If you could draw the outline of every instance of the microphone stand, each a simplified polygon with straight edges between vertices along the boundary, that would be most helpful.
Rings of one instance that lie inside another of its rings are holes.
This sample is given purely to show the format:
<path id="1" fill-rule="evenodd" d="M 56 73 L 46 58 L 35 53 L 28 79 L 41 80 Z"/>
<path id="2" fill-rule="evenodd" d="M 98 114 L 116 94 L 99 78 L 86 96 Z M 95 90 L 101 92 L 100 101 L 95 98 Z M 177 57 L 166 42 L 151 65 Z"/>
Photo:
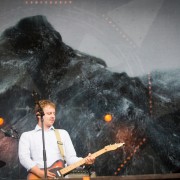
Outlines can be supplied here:
<path id="1" fill-rule="evenodd" d="M 45 143 L 44 128 L 44 122 L 43 118 L 44 114 L 43 110 L 40 105 L 38 100 L 37 99 L 37 93 L 35 92 L 34 91 L 32 95 L 34 96 L 35 100 L 35 102 L 38 106 L 38 112 L 40 113 L 41 119 L 42 131 L 42 135 L 43 149 L 43 154 L 44 168 L 45 179 L 47 179 L 47 159 L 46 154 Z"/>
<path id="2" fill-rule="evenodd" d="M 47 159 L 46 154 L 45 143 L 44 128 L 44 120 L 43 119 L 44 113 L 39 103 L 40 102 L 37 103 L 39 107 L 39 111 L 41 118 L 42 131 L 42 135 L 43 149 L 43 155 L 44 167 L 45 179 L 47 179 Z"/>

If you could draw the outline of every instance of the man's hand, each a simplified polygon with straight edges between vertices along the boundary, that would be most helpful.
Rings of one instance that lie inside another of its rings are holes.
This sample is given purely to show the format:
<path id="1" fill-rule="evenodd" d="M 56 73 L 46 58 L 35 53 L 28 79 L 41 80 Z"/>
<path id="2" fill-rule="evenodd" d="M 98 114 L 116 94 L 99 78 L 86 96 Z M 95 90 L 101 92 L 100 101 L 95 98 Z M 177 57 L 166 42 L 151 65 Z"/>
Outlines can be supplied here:
<path id="1" fill-rule="evenodd" d="M 57 176 L 55 174 L 49 171 L 47 171 L 47 178 L 49 179 L 53 179 Z"/>
<path id="2" fill-rule="evenodd" d="M 29 171 L 35 174 L 37 176 L 41 178 L 45 178 L 45 174 L 44 170 L 40 169 L 36 166 L 35 166 Z M 47 171 L 47 178 L 49 179 L 53 179 L 57 176 L 55 174 L 49 171 Z"/>
<path id="3" fill-rule="evenodd" d="M 94 158 L 90 152 L 86 158 L 85 156 L 85 164 L 88 165 L 93 164 L 95 161 L 95 156 Z"/>

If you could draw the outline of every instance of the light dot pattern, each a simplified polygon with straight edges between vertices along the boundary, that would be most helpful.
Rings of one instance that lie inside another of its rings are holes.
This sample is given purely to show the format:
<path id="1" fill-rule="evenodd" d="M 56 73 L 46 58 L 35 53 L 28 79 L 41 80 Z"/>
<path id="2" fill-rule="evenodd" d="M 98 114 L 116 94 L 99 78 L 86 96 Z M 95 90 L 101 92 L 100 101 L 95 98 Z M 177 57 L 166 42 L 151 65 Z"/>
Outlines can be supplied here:
<path id="1" fill-rule="evenodd" d="M 129 43 L 130 46 L 134 48 L 136 48 L 136 46 L 134 42 L 129 38 L 127 34 L 124 34 L 126 33 L 122 31 L 116 24 L 116 23 L 113 22 L 110 18 L 103 14 L 102 16 L 107 23 L 118 33 L 119 33 L 120 36 L 128 43 Z"/>
<path id="2" fill-rule="evenodd" d="M 142 141 L 139 142 L 139 143 L 135 148 L 130 154 L 123 162 L 124 163 L 121 163 L 117 169 L 116 173 L 115 171 L 114 174 L 115 175 L 117 176 L 127 163 L 131 160 L 134 155 L 142 145 L 146 142 L 146 138 L 143 138 Z"/>
<path id="3" fill-rule="evenodd" d="M 152 117 L 153 111 L 152 112 L 153 107 L 153 105 L 152 102 L 153 104 L 152 97 L 152 86 L 151 75 L 152 74 L 148 73 L 148 84 L 149 98 L 149 112 Z"/>
<path id="4" fill-rule="evenodd" d="M 41 4 L 50 5 L 67 5 L 65 4 L 69 5 L 67 4 L 72 4 L 72 1 L 71 0 L 67 1 L 69 0 L 58 0 L 60 1 L 56 0 L 26 0 L 25 3 L 27 5 L 43 5 Z"/>

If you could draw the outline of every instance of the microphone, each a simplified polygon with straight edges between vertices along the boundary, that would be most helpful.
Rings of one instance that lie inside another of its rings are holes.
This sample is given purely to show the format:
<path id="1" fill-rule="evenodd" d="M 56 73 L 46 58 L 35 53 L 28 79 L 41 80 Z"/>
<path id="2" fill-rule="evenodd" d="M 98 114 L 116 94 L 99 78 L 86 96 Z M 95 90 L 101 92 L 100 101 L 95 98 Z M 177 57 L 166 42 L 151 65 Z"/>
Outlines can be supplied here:
<path id="1" fill-rule="evenodd" d="M 35 97 L 39 94 L 34 90 L 33 90 L 32 95 L 34 97 Z"/>
<path id="2" fill-rule="evenodd" d="M 32 96 L 34 98 L 35 104 L 38 104 L 38 93 L 34 90 L 33 89 Z"/>
<path id="3" fill-rule="evenodd" d="M 41 107 L 39 103 L 39 100 L 38 93 L 34 90 L 33 89 L 32 96 L 34 99 L 35 103 L 35 107 L 36 111 L 35 109 L 36 113 L 36 116 L 39 116 L 43 117 L 44 115 L 43 109 Z"/>
<path id="4" fill-rule="evenodd" d="M 14 135 L 13 130 L 12 129 L 8 130 L 4 130 L 2 127 L 0 130 L 3 132 L 6 137 L 9 137 L 16 138 Z"/>

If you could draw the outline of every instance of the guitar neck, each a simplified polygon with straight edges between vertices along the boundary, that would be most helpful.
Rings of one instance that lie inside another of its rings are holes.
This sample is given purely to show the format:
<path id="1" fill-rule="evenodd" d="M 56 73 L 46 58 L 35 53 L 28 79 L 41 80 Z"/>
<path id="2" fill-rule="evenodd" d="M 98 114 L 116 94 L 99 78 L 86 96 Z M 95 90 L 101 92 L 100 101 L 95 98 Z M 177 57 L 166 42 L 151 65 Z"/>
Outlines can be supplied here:
<path id="1" fill-rule="evenodd" d="M 84 164 L 85 164 L 85 158 L 77 162 L 62 169 L 60 171 L 61 174 L 64 175 L 76 168 Z M 102 149 L 92 154 L 91 156 L 95 158 L 108 151 L 107 150 L 105 147 L 104 149 Z"/>

